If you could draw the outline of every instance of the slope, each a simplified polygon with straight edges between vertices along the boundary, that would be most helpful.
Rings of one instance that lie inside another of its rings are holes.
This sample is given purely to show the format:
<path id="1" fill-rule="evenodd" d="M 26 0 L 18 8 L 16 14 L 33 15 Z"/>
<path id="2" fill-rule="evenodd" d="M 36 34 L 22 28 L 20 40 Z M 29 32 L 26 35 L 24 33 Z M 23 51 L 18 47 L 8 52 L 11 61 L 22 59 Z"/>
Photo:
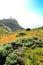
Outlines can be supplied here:
<path id="1" fill-rule="evenodd" d="M 18 30 L 19 29 L 23 29 L 18 23 L 15 19 L 2 19 L 4 20 L 0 20 L 0 25 L 3 25 L 5 27 L 6 25 L 6 27 L 10 32 L 11 29 L 12 32 Z M 9 29 L 10 29 L 10 30 L 9 30 Z"/>
<path id="2" fill-rule="evenodd" d="M 35 36 L 40 38 L 43 39 L 43 29 L 42 28 L 39 28 L 39 29 L 38 28 L 36 30 L 35 29 L 32 29 L 28 31 L 27 30 L 18 30 L 19 31 L 14 32 L 6 36 L 2 36 L 0 37 L 0 44 L 2 44 L 2 43 L 12 42 L 19 39 L 25 39 L 25 38 L 29 38 Z M 38 29 L 38 30 L 37 30 Z"/>

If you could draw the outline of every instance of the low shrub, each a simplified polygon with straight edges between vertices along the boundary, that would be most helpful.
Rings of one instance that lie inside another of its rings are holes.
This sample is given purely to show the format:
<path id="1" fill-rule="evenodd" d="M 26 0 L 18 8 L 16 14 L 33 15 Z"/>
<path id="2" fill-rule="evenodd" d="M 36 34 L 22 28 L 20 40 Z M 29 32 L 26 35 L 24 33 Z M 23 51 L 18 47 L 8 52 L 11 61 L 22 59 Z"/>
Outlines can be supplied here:
<path id="1" fill-rule="evenodd" d="M 27 35 L 26 34 L 22 32 L 20 34 L 19 32 L 17 36 L 16 34 L 16 37 L 19 37 Z"/>
<path id="2" fill-rule="evenodd" d="M 5 64 L 3 65 L 24 65 L 24 62 L 22 58 L 15 53 L 15 51 L 13 51 L 13 52 L 9 54 L 6 58 Z"/>

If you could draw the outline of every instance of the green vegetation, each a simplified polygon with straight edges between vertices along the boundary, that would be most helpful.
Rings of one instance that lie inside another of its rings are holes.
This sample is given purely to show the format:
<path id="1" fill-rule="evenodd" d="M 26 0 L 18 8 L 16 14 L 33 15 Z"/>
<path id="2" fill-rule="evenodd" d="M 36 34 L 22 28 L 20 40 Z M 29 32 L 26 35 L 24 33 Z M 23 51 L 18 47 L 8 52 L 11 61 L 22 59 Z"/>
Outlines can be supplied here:
<path id="1" fill-rule="evenodd" d="M 7 29 L 2 26 L 0 26 L 0 36 L 6 35 L 10 34 L 10 33 Z"/>
<path id="2" fill-rule="evenodd" d="M 8 43 L 1 45 L 0 46 L 0 65 L 43 65 L 43 40 L 42 40 L 37 37 L 34 37 L 30 38 L 20 39 L 14 42 Z"/>
<path id="3" fill-rule="evenodd" d="M 15 36 L 20 37 L 27 35 L 23 32 L 22 32 L 20 33 L 19 33 Z"/>
<path id="4" fill-rule="evenodd" d="M 13 51 L 13 52 L 9 54 L 6 58 L 6 61 L 4 65 L 24 65 L 22 58 L 15 53 L 15 51 Z"/>

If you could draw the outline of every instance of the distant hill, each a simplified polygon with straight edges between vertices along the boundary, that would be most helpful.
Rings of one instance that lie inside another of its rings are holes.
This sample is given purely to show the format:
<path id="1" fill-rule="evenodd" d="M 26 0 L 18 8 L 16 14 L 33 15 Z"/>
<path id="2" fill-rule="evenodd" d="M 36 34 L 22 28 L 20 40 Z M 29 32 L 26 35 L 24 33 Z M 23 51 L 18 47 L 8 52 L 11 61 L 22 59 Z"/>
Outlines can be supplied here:
<path id="1" fill-rule="evenodd" d="M 4 20 L 0 20 L 0 36 L 9 34 L 10 33 L 16 31 L 20 29 L 20 30 L 23 29 L 18 23 L 15 19 L 2 19 Z"/>
<path id="2" fill-rule="evenodd" d="M 18 23 L 15 19 L 2 19 L 4 20 L 0 20 L 0 25 L 4 26 L 6 28 L 10 31 L 15 31 L 21 29 L 23 29 Z"/>

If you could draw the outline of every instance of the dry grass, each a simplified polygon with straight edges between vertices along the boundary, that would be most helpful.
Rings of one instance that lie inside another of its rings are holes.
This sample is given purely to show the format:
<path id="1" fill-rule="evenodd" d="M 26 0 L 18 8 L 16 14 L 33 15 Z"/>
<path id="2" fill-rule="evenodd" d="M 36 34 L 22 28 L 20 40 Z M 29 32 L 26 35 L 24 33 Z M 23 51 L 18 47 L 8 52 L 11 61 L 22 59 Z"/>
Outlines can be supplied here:
<path id="1" fill-rule="evenodd" d="M 42 39 L 43 39 L 43 30 L 33 30 L 35 29 L 29 31 L 23 30 L 19 30 L 10 34 L 6 36 L 0 36 L 0 44 L 8 42 L 12 42 L 18 39 L 23 38 L 27 38 L 31 37 L 36 36 Z M 16 37 L 16 35 L 17 35 L 22 32 L 26 34 L 26 35 L 20 37 Z"/>

